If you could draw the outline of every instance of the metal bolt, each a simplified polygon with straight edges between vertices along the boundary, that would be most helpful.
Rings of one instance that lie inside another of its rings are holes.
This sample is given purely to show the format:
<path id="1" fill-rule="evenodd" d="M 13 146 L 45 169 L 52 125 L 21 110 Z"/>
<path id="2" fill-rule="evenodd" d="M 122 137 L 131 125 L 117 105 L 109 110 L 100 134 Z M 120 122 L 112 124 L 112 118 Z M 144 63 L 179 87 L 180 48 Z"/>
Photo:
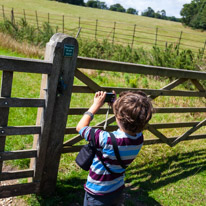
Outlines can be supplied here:
<path id="1" fill-rule="evenodd" d="M 1 133 L 4 134 L 6 132 L 3 130 L 1 130 Z"/>
<path id="2" fill-rule="evenodd" d="M 3 103 L 6 105 L 9 103 L 7 102 Z"/>

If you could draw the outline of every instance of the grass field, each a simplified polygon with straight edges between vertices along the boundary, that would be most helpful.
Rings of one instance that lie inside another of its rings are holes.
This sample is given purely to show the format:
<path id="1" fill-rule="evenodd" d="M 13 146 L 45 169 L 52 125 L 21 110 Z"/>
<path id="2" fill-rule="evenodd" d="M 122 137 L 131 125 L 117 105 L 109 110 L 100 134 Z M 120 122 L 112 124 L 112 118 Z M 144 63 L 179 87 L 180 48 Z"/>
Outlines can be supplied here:
<path id="1" fill-rule="evenodd" d="M 204 206 L 206 199 L 206 140 L 197 140 L 195 141 L 183 142 L 172 148 L 163 144 L 162 145 L 144 146 L 142 150 L 136 159 L 127 170 L 125 181 L 126 181 L 126 189 L 124 194 L 125 200 L 125 206 L 148 205 L 174 206 L 179 205 L 184 206 L 193 205 Z M 58 176 L 57 189 L 55 195 L 47 199 L 43 199 L 34 195 L 29 195 L 22 197 L 26 202 L 27 205 L 46 205 L 50 206 L 63 205 L 81 205 L 83 200 L 84 191 L 83 186 L 87 176 L 87 172 L 83 171 L 77 167 L 74 161 L 76 153 L 71 154 L 66 154 L 62 155 Z M 15 73 L 12 94 L 13 97 L 38 97 L 39 93 L 41 79 L 41 75 L 19 73 Z M 9 126 L 24 125 L 34 125 L 36 118 L 36 109 L 28 109 L 12 108 L 9 120 Z M 179 107 L 187 105 L 194 106 L 205 106 L 205 102 L 197 98 L 192 99 L 188 98 L 172 98 L 164 97 L 154 102 L 155 107 L 168 106 Z M 168 122 L 198 120 L 205 118 L 205 114 L 163 114 L 155 114 L 152 119 L 152 123 L 159 122 Z M 98 84 L 108 86 L 115 86 L 117 81 L 119 86 L 123 86 L 127 85 L 123 74 L 116 75 L 112 73 L 101 73 L 95 72 L 90 75 Z M 6 148 L 7 151 L 31 148 L 33 138 L 30 134 L 26 136 L 7 137 Z M 72 97 L 71 107 L 88 107 L 92 101 L 92 95 L 84 95 L 74 94 Z M 147 82 L 142 76 L 139 80 L 139 84 L 146 88 L 158 88 L 163 86 L 169 82 L 165 79 L 159 79 L 159 81 L 153 81 L 150 76 Z M 29 159 L 16 161 L 6 162 L 20 168 L 28 168 L 29 163 Z M 163 132 L 168 136 L 176 136 L 185 131 L 181 130 L 167 130 Z M 78 116 L 68 117 L 68 126 L 75 126 L 80 117 Z M 96 115 L 92 125 L 104 119 L 105 115 Z M 1 49 L 1 54 L 12 56 L 18 55 Z M 151 134 L 145 131 L 145 138 L 151 138 Z M 66 135 L 65 140 L 71 138 L 71 135 Z M 75 84 L 79 84 L 79 81 L 75 80 Z"/>
<path id="2" fill-rule="evenodd" d="M 133 40 L 132 40 L 134 33 L 134 26 L 136 23 L 136 29 L 134 43 L 134 47 L 142 46 L 147 49 L 151 48 L 155 44 L 156 34 L 157 32 L 157 45 L 164 47 L 167 41 L 168 45 L 171 42 L 178 44 L 181 35 L 181 48 L 191 49 L 196 52 L 200 49 L 204 48 L 206 37 L 205 32 L 195 30 L 185 27 L 180 23 L 173 22 L 140 16 L 106 10 L 101 10 L 61 3 L 56 1 L 42 0 L 30 1 L 32 0 L 0 0 L 1 5 L 4 5 L 4 11 L 8 19 L 10 19 L 11 13 L 11 9 L 14 8 L 14 14 L 16 17 L 16 21 L 23 17 L 23 9 L 25 10 L 27 17 L 27 21 L 36 26 L 36 10 L 38 17 L 38 24 L 41 26 L 42 22 L 49 21 L 51 25 L 58 28 L 58 32 L 64 32 L 70 35 L 76 35 L 79 26 L 83 28 L 80 33 L 80 37 L 85 38 L 90 38 L 94 39 L 95 37 L 100 40 L 105 38 L 113 42 L 114 24 L 115 21 L 115 29 L 114 42 L 126 45 L 131 45 Z M 0 20 L 3 20 L 3 13 L 1 8 L 0 13 Z M 62 22 L 63 16 L 64 14 L 64 25 Z M 48 21 L 48 13 L 50 14 L 49 19 Z M 98 24 L 96 21 L 98 18 Z M 158 26 L 158 32 L 156 29 Z M 96 27 L 98 27 L 96 32 Z"/>
<path id="3" fill-rule="evenodd" d="M 206 140 L 185 141 L 172 148 L 164 144 L 148 146 L 143 146 L 142 150 L 136 159 L 127 170 L 125 179 L 126 183 L 126 189 L 124 194 L 125 202 L 125 206 L 137 206 L 135 205 L 148 206 L 158 205 L 165 206 L 205 206 L 206 198 Z M 35 206 L 46 205 L 44 206 L 82 205 L 84 192 L 83 187 L 88 173 L 78 168 L 74 161 L 77 153 L 71 154 L 63 154 L 60 163 L 56 193 L 51 197 L 46 199 L 33 195 L 28 195 L 20 198 L 25 200 L 27 205 Z M 180 23 L 169 22 L 141 17 L 122 14 L 114 14 L 109 11 L 95 10 L 91 10 L 87 8 L 69 5 L 64 6 L 60 3 L 42 0 L 28 1 L 23 0 L 21 1 L 0 0 L 1 4 L 10 7 L 44 11 L 59 14 L 68 13 L 68 11 L 73 15 L 87 17 L 90 11 L 90 18 L 96 18 L 100 16 L 104 19 L 121 21 L 133 23 L 138 20 L 141 25 L 146 24 L 150 26 L 158 24 L 163 27 L 170 29 L 175 26 L 178 29 L 185 29 Z M 40 89 L 41 75 L 34 74 L 14 73 L 14 84 L 12 90 L 12 97 L 29 97 L 38 98 Z M 204 99 L 197 98 L 161 97 L 154 101 L 154 107 L 205 107 L 206 103 Z M 37 109 L 23 108 L 11 108 L 9 119 L 9 126 L 14 126 L 35 125 Z M 102 86 L 130 86 L 126 79 L 125 74 L 118 74 L 102 72 L 94 72 L 89 75 L 93 80 Z M 185 114 L 154 114 L 151 123 L 199 121 L 203 120 L 206 116 L 204 113 L 187 113 Z M 25 136 L 8 136 L 6 143 L 6 151 L 28 149 L 32 147 L 33 136 L 27 135 Z M 130 75 L 129 78 L 138 80 L 136 86 L 142 88 L 160 88 L 169 83 L 169 79 L 160 78 L 154 79 L 150 77 L 139 75 Z M 73 94 L 71 103 L 71 107 L 89 107 L 92 101 L 93 95 L 79 94 Z M 5 162 L 19 168 L 28 168 L 29 164 L 29 159 L 20 160 Z M 177 136 L 186 131 L 186 129 L 161 130 L 167 137 Z M 0 48 L 0 55 L 26 57 L 26 54 L 21 54 Z M 69 116 L 67 126 L 76 126 L 80 116 Z M 92 125 L 104 119 L 106 115 L 96 115 Z M 149 132 L 145 131 L 144 133 L 146 140 L 153 137 Z M 71 135 L 65 135 L 65 141 L 73 136 Z M 197 132 L 200 133 L 205 133 L 205 127 Z M 74 84 L 81 84 L 76 78 Z M 182 89 L 183 85 L 178 88 Z M 197 32 L 188 30 L 190 32 Z"/>

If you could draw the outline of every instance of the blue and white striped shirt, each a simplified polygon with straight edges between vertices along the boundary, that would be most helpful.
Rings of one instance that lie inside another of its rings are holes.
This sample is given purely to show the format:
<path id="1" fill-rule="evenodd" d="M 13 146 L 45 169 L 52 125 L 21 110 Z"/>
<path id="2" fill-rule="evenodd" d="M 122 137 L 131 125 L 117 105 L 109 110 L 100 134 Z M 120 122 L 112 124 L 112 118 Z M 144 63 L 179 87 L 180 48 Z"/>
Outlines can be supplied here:
<path id="1" fill-rule="evenodd" d="M 85 189 L 88 193 L 96 195 L 105 195 L 116 191 L 120 189 L 124 188 L 124 176 L 125 170 L 119 164 L 116 158 L 113 148 L 112 142 L 110 137 L 109 132 L 97 129 L 95 131 L 95 138 L 97 153 L 90 168 L 88 177 L 85 185 Z M 123 160 L 124 164 L 128 166 L 136 157 L 140 150 L 143 144 L 143 133 L 138 133 L 134 136 L 128 135 L 119 129 L 116 131 L 112 132 L 115 136 L 122 161 Z M 90 132 L 92 127 L 86 126 L 79 131 L 80 135 L 88 141 L 92 140 L 91 139 Z M 99 159 L 98 156 L 101 156 L 104 162 L 115 174 L 110 174 L 105 168 Z"/>

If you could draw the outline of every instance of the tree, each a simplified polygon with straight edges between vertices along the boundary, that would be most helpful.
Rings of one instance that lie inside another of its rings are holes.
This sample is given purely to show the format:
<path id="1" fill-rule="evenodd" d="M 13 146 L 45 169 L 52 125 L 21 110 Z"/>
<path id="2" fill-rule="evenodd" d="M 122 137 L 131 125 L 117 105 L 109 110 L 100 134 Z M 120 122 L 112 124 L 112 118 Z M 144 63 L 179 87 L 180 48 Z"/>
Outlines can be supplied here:
<path id="1" fill-rule="evenodd" d="M 105 2 L 103 2 L 96 0 L 89 0 L 86 4 L 86 6 L 94 8 L 104 9 L 108 9 L 108 8 Z"/>
<path id="2" fill-rule="evenodd" d="M 161 13 L 161 18 L 163 19 L 167 19 L 166 12 L 165 10 L 161 10 L 160 15 Z"/>
<path id="3" fill-rule="evenodd" d="M 109 9 L 109 10 L 121 12 L 125 12 L 126 11 L 122 5 L 118 3 L 117 4 L 111 5 Z"/>
<path id="4" fill-rule="evenodd" d="M 153 9 L 150 7 L 148 7 L 143 13 L 142 11 L 142 16 L 155 17 L 155 13 Z"/>
<path id="5" fill-rule="evenodd" d="M 105 2 L 99 2 L 99 8 L 102 9 L 109 9 L 106 4 Z"/>
<path id="6" fill-rule="evenodd" d="M 96 8 L 98 8 L 98 2 L 94 0 L 89 0 L 86 4 L 87 7 Z"/>
<path id="7" fill-rule="evenodd" d="M 55 0 L 57 1 L 65 3 L 67 3 L 71 4 L 84 6 L 85 5 L 84 0 Z"/>
<path id="8" fill-rule="evenodd" d="M 193 1 L 189 4 L 184 4 L 182 9 L 180 13 L 182 17 L 182 23 L 193 28 L 199 29 L 203 29 L 206 30 L 206 0 L 191 0 Z"/>
<path id="9" fill-rule="evenodd" d="M 158 10 L 155 14 L 155 18 L 161 19 L 162 18 L 160 10 L 159 12 Z"/>
<path id="10" fill-rule="evenodd" d="M 126 12 L 130 14 L 138 15 L 138 11 L 136 9 L 132 8 L 128 8 Z"/>

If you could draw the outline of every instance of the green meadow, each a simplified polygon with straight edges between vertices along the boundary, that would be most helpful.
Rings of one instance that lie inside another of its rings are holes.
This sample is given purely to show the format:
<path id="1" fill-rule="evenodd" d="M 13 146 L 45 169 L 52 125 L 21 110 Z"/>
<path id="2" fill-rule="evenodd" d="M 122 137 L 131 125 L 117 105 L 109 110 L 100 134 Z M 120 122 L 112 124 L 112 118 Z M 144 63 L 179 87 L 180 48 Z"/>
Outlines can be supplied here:
<path id="1" fill-rule="evenodd" d="M 164 144 L 147 146 L 143 146 L 142 150 L 136 159 L 127 170 L 125 179 L 126 183 L 126 188 L 124 196 L 126 206 L 145 205 L 174 205 L 203 205 L 206 200 L 206 160 L 206 154 L 205 150 L 206 144 L 205 140 L 196 140 L 183 142 L 172 148 Z M 81 205 L 83 200 L 84 191 L 83 186 L 88 173 L 78 168 L 74 160 L 77 153 L 71 154 L 63 154 L 60 162 L 56 192 L 52 197 L 44 199 L 38 196 L 32 195 L 28 195 L 17 198 L 17 202 L 23 199 L 26 205 Z M 40 89 L 41 75 L 20 73 L 15 73 L 12 94 L 13 97 L 33 97 L 38 98 Z M 29 108 L 11 108 L 9 119 L 9 126 L 31 125 L 35 125 L 37 109 Z M 99 73 L 94 71 L 88 75 L 99 84 L 103 86 L 129 86 L 124 74 L 120 74 L 100 72 Z M 193 99 L 176 97 L 162 97 L 154 101 L 154 107 L 169 106 L 175 107 L 188 106 L 205 106 L 205 101 L 198 98 Z M 189 114 L 154 114 L 151 123 L 163 122 L 190 121 L 197 121 L 205 118 L 205 114 Z M 6 143 L 6 151 L 27 149 L 31 148 L 33 139 L 31 134 L 26 136 L 8 136 Z M 144 88 L 159 88 L 169 83 L 167 79 L 162 78 L 157 81 L 150 77 L 139 76 L 139 84 Z M 93 95 L 88 95 L 72 94 L 71 107 L 89 107 L 93 99 Z M 29 159 L 18 160 L 6 162 L 16 168 L 24 169 L 29 167 Z M 173 136 L 177 136 L 183 133 L 184 129 L 172 129 L 160 131 L 169 137 Z M 68 116 L 68 121 L 67 126 L 75 127 L 81 116 Z M 106 115 L 97 115 L 91 125 L 94 125 L 104 119 Z M 149 132 L 144 131 L 145 139 L 149 139 L 154 137 Z M 16 54 L 4 51 L 3 55 L 16 56 Z M 65 135 L 65 140 L 71 139 L 72 135 Z M 75 78 L 75 84 L 82 84 Z M 28 181 L 25 179 L 20 182 Z"/>
<path id="2" fill-rule="evenodd" d="M 156 34 L 157 32 L 157 44 L 163 47 L 167 44 L 173 43 L 178 44 L 181 38 L 181 48 L 191 49 L 198 53 L 198 49 L 203 49 L 205 44 L 205 32 L 200 31 L 196 31 L 190 28 L 184 26 L 180 23 L 134 15 L 106 10 L 96 9 L 72 5 L 54 1 L 44 0 L 37 0 L 33 1 L 29 0 L 0 0 L 0 4 L 4 6 L 4 12 L 7 18 L 11 19 L 11 9 L 14 8 L 14 14 L 16 21 L 24 17 L 24 12 L 25 12 L 27 21 L 36 26 L 37 25 L 36 18 L 36 13 L 38 17 L 38 23 L 39 27 L 43 22 L 50 22 L 50 24 L 60 32 L 64 31 L 66 33 L 73 36 L 77 34 L 79 25 L 81 28 L 80 37 L 85 38 L 90 38 L 94 39 L 96 34 L 98 40 L 107 39 L 113 42 L 113 34 L 114 22 L 115 24 L 115 29 L 114 42 L 125 45 L 131 45 L 133 40 L 132 40 L 134 33 L 134 25 L 136 25 L 136 30 L 135 34 L 134 47 L 142 46 L 147 49 L 149 49 L 155 44 Z M 3 11 L 1 8 L 0 13 L 0 19 L 3 19 Z M 64 23 L 61 22 L 64 17 Z M 97 33 L 95 30 L 97 25 Z"/>
<path id="3" fill-rule="evenodd" d="M 206 201 L 206 140 L 195 140 L 193 141 L 184 141 L 172 148 L 164 144 L 160 144 L 144 146 L 134 162 L 127 169 L 125 178 L 126 186 L 124 194 L 124 202 L 125 206 L 135 206 L 139 205 L 146 206 L 204 206 Z M 125 14 L 82 7 L 59 3 L 54 1 L 38 0 L 33 1 L 27 0 L 0 0 L 0 3 L 6 7 L 31 10 L 37 10 L 40 12 L 50 12 L 58 15 L 67 14 L 84 18 L 89 18 L 130 23 L 132 24 L 137 23 L 142 26 L 148 25 L 148 27 L 157 26 L 167 29 L 175 29 L 180 32 L 181 30 L 191 33 L 191 39 L 198 33 L 202 34 L 202 32 L 185 28 L 179 23 L 172 22 Z M 24 205 L 38 206 L 43 205 L 47 206 L 76 205 L 82 205 L 84 195 L 83 184 L 85 183 L 88 173 L 78 168 L 74 160 L 77 153 L 62 154 L 59 169 L 56 193 L 51 198 L 44 198 L 34 195 L 28 195 L 16 198 L 17 203 L 24 201 Z M 85 73 L 100 86 L 128 87 L 147 88 L 154 89 L 161 88 L 168 84 L 172 79 L 148 76 L 99 71 L 89 71 Z M 40 89 L 41 79 L 41 75 L 37 74 L 14 73 L 14 78 L 12 90 L 12 97 L 34 98 L 38 98 Z M 153 101 L 154 107 L 206 107 L 205 98 L 159 97 Z M 35 125 L 37 112 L 37 108 L 11 108 L 10 112 L 8 126 L 14 126 Z M 206 118 L 205 113 L 183 113 L 181 114 L 154 114 L 151 123 L 183 122 L 200 121 Z M 32 148 L 33 136 L 31 135 L 21 136 L 7 136 L 5 151 L 29 149 Z M 71 107 L 89 107 L 92 102 L 93 94 L 72 94 Z M 9 161 L 4 162 L 17 169 L 24 169 L 29 168 L 29 159 Z M 180 135 L 187 131 L 188 128 L 180 129 L 164 129 L 160 131 L 168 137 L 172 137 Z M 5 48 L 0 48 L 0 55 L 26 57 L 26 55 L 11 51 Z M 76 115 L 72 116 L 68 116 L 67 127 L 75 127 L 81 116 Z M 189 83 L 186 83 L 177 87 L 177 89 L 190 90 L 194 90 L 194 86 Z M 105 115 L 96 115 L 91 124 L 94 125 L 105 119 Z M 150 132 L 144 131 L 145 140 L 155 138 Z M 205 126 L 194 134 L 205 134 Z M 74 85 L 84 85 L 80 81 L 75 78 Z M 65 141 L 73 137 L 75 135 L 65 135 Z M 28 180 L 24 179 L 20 182 L 25 182 Z M 82 140 L 80 144 L 86 143 Z"/>

